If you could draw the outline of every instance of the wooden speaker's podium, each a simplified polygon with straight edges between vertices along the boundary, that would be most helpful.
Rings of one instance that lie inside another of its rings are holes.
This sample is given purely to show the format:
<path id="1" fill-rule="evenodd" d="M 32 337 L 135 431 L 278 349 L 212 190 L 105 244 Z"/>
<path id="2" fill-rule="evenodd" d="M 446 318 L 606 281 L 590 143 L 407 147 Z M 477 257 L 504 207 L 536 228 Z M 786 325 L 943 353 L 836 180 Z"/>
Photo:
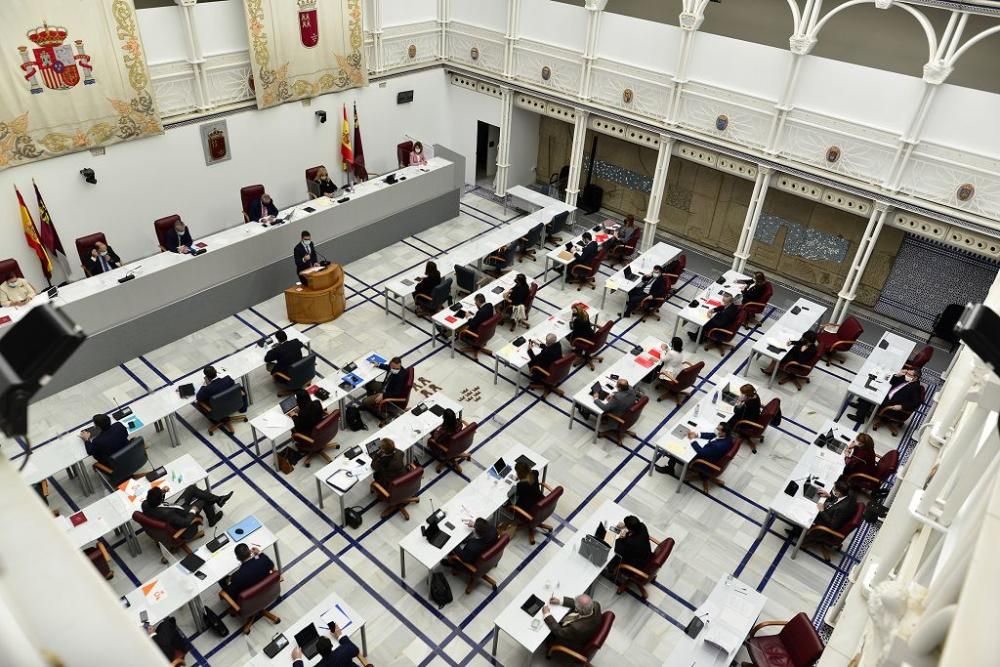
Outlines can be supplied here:
<path id="1" fill-rule="evenodd" d="M 312 324 L 328 322 L 340 316 L 345 311 L 344 280 L 342 268 L 336 264 L 331 264 L 325 267 L 310 269 L 300 275 L 306 283 L 286 289 L 284 293 L 288 319 L 294 323 Z"/>

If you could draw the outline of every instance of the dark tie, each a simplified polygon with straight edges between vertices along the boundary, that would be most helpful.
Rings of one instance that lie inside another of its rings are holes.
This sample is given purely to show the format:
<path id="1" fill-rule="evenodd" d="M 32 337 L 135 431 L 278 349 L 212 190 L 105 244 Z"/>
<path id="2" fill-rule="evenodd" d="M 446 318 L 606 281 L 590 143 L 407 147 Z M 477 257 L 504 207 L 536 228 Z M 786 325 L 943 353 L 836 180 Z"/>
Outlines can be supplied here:
<path id="1" fill-rule="evenodd" d="M 99 255 L 102 267 L 102 271 L 106 272 L 110 270 L 110 267 L 105 255 Z"/>

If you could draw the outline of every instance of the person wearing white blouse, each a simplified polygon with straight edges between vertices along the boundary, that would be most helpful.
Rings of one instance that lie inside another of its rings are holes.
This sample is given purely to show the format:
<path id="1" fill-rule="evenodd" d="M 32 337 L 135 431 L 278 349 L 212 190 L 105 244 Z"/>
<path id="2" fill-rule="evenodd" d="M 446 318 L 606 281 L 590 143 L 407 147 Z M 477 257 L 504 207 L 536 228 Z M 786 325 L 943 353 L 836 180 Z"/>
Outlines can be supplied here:
<path id="1" fill-rule="evenodd" d="M 669 347 L 665 344 L 661 346 L 662 352 L 662 365 L 659 371 L 659 378 L 662 380 L 673 381 L 686 364 L 683 353 L 683 341 L 678 337 L 674 337 L 671 341 Z"/>

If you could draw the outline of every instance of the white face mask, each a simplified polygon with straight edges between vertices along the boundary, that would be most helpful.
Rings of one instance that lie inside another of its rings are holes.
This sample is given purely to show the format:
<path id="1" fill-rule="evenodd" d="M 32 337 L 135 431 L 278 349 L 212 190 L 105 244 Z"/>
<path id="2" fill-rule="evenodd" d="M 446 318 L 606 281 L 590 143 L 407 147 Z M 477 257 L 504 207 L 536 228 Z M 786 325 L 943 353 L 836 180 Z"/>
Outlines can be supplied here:
<path id="1" fill-rule="evenodd" d="M 303 239 L 302 243 L 307 246 L 311 244 L 311 239 Z"/>
<path id="2" fill-rule="evenodd" d="M 17 285 L 17 281 L 16 279 L 12 281 L 8 281 L 7 285 L 8 284 L 11 287 L 16 287 Z"/>
<path id="3" fill-rule="evenodd" d="M 388 371 L 392 374 L 396 374 L 402 369 L 394 368 L 390 368 L 390 371 Z"/>
<path id="4" fill-rule="evenodd" d="M 107 250 L 101 250 L 103 251 L 99 251 L 99 253 L 101 256 L 105 256 L 108 254 Z"/>

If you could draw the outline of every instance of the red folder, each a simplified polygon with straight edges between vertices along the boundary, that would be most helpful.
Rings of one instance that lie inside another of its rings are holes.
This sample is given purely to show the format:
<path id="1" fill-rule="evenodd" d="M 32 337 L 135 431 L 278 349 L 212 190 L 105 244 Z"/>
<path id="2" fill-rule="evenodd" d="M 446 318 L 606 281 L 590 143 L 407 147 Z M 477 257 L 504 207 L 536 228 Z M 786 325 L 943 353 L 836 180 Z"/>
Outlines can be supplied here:
<path id="1" fill-rule="evenodd" d="M 648 354 L 657 359 L 661 359 L 661 353 L 659 349 L 655 348 L 652 348 L 648 350 Z"/>
<path id="2" fill-rule="evenodd" d="M 84 513 L 81 511 L 70 516 L 69 519 L 73 526 L 78 526 L 86 522 L 87 518 Z"/>
<path id="3" fill-rule="evenodd" d="M 655 364 L 655 360 L 652 358 L 640 356 L 636 358 L 636 362 L 645 368 L 650 368 Z"/>
<path id="4" fill-rule="evenodd" d="M 10 323 L 11 321 L 11 317 L 9 316 L 4 316 L 0 317 L 0 325 L 4 325 Z"/>
<path id="5" fill-rule="evenodd" d="M 453 323 L 457 321 L 457 320 L 456 316 L 449 315 L 445 317 L 445 320 L 450 323 Z"/>

